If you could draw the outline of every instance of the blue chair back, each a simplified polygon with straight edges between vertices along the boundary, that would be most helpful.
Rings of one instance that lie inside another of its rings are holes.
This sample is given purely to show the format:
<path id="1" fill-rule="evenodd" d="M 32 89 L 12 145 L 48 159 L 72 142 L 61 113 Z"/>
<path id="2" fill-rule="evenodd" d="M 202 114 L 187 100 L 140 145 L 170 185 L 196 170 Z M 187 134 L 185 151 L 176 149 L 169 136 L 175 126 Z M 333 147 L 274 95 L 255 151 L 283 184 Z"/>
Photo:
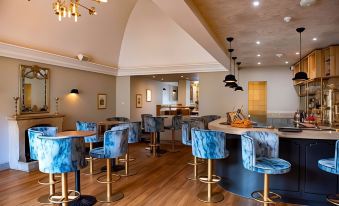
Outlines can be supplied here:
<path id="1" fill-rule="evenodd" d="M 339 140 L 336 141 L 335 150 L 335 155 L 334 159 L 335 163 L 335 169 L 339 175 Z"/>
<path id="2" fill-rule="evenodd" d="M 38 147 L 39 166 L 39 170 L 44 173 L 49 173 L 53 174 L 58 173 L 64 173 L 73 172 L 81 169 L 88 165 L 85 159 L 85 143 L 83 138 L 79 137 L 53 137 L 39 136 L 38 138 L 40 143 Z"/>
<path id="3" fill-rule="evenodd" d="M 247 132 L 246 132 L 241 135 L 242 149 L 242 154 L 243 164 L 245 168 L 249 170 L 254 171 L 254 167 L 256 162 L 256 159 L 261 157 L 272 158 L 278 158 L 279 154 L 279 137 L 275 133 L 260 131 L 249 131 Z"/>
<path id="4" fill-rule="evenodd" d="M 135 143 L 139 142 L 139 138 L 141 129 L 140 125 L 142 124 L 139 122 L 132 122 L 128 123 L 123 123 L 115 126 L 110 129 L 114 131 L 116 130 L 120 130 L 128 128 L 129 130 L 128 139 L 128 143 Z"/>
<path id="5" fill-rule="evenodd" d="M 30 158 L 33 160 L 38 160 L 38 136 L 56 136 L 58 129 L 57 127 L 33 127 L 28 129 L 29 148 L 30 150 Z"/>
<path id="6" fill-rule="evenodd" d="M 145 117 L 151 117 L 154 115 L 150 114 L 141 114 L 141 125 L 144 130 L 145 126 Z"/>
<path id="7" fill-rule="evenodd" d="M 222 159 L 228 157 L 229 153 L 226 147 L 226 135 L 225 133 L 220 131 L 206 130 L 194 128 L 193 127 L 191 131 L 192 133 L 192 152 L 193 156 L 205 159 Z"/>
<path id="8" fill-rule="evenodd" d="M 151 117 L 147 116 L 143 118 L 145 119 L 144 120 L 145 126 L 144 128 L 145 132 L 160 132 L 164 131 L 164 119 L 160 117 Z"/>
<path id="9" fill-rule="evenodd" d="M 204 120 L 205 128 L 206 129 L 208 129 L 208 124 L 213 121 L 221 118 L 221 116 L 217 115 L 206 115 L 199 118 L 202 118 Z"/>
<path id="10" fill-rule="evenodd" d="M 89 122 L 77 121 L 76 124 L 76 129 L 79 131 L 97 131 L 97 124 L 93 122 Z M 95 143 L 100 142 L 102 141 L 97 134 L 92 136 L 84 137 L 86 143 Z"/>
<path id="11" fill-rule="evenodd" d="M 108 121 L 114 121 L 125 122 L 129 122 L 130 121 L 129 118 L 123 117 L 113 117 L 105 119 Z"/>
<path id="12" fill-rule="evenodd" d="M 193 120 L 183 121 L 182 126 L 182 142 L 184 145 L 191 146 L 192 144 L 192 142 L 191 129 L 194 128 L 204 129 L 204 122 L 200 119 L 191 119 Z"/>
<path id="13" fill-rule="evenodd" d="M 112 128 L 112 130 L 106 131 L 104 134 L 104 154 L 105 158 L 114 158 L 122 156 L 126 154 L 127 153 L 128 145 L 128 136 L 129 132 L 128 125 L 120 125 L 122 126 L 117 126 Z M 123 128 L 118 128 L 120 127 L 125 127 Z"/>
<path id="14" fill-rule="evenodd" d="M 182 126 L 182 121 L 183 123 L 182 119 L 183 119 L 181 115 L 176 115 L 172 117 L 172 128 L 175 130 L 180 130 Z"/>

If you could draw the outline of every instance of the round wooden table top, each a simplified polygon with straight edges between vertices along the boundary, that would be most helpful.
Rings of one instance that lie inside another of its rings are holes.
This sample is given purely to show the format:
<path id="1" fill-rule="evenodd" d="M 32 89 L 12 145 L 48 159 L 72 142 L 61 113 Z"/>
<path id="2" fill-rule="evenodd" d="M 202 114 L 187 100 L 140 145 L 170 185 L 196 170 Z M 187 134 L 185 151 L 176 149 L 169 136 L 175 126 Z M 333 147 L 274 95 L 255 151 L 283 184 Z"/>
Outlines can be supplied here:
<path id="1" fill-rule="evenodd" d="M 94 131 L 62 131 L 64 132 L 59 132 L 57 133 L 57 137 L 63 137 L 67 136 L 78 137 L 84 137 L 96 135 L 96 132 Z"/>

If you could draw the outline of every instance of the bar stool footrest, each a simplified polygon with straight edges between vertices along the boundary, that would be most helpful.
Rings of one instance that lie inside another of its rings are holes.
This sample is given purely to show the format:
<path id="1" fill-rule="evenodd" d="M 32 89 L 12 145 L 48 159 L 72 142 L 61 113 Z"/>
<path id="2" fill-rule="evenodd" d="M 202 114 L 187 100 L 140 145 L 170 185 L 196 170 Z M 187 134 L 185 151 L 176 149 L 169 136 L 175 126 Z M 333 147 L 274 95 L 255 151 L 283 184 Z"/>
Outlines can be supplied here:
<path id="1" fill-rule="evenodd" d="M 99 170 L 97 169 L 93 169 L 92 173 L 90 173 L 90 169 L 88 165 L 86 168 L 82 170 L 82 174 L 89 175 L 95 175 L 99 174 L 103 172 L 100 168 Z"/>
<path id="2" fill-rule="evenodd" d="M 97 182 L 103 184 L 112 183 L 116 182 L 121 179 L 121 176 L 116 174 L 112 174 L 112 181 L 102 180 L 103 178 L 107 178 L 107 177 L 106 173 L 105 175 L 100 176 L 97 178 Z M 117 178 L 115 180 L 113 177 L 113 176 Z"/>
<path id="3" fill-rule="evenodd" d="M 208 177 L 206 176 L 199 176 L 199 181 L 204 182 L 202 183 L 213 184 L 218 183 L 221 179 L 222 178 L 216 175 L 212 175 L 212 181 L 208 181 Z"/>
<path id="4" fill-rule="evenodd" d="M 266 204 L 273 204 L 275 203 L 274 199 L 275 200 L 281 199 L 281 196 L 279 194 L 269 191 L 268 199 L 269 199 L 268 201 L 264 201 L 264 198 L 263 191 L 253 191 L 251 195 L 253 199 L 259 202 Z"/>
<path id="5" fill-rule="evenodd" d="M 56 204 L 69 203 L 76 200 L 80 198 L 81 195 L 80 192 L 73 190 L 68 190 L 68 200 L 64 200 L 64 198 L 62 196 L 61 192 L 55 193 L 49 196 L 49 198 L 48 198 L 51 203 Z M 73 193 L 75 195 L 70 195 Z"/>
<path id="6" fill-rule="evenodd" d="M 339 194 L 334 194 L 336 195 L 331 194 L 333 195 L 328 195 L 327 197 L 327 201 L 333 204 L 334 205 L 335 205 L 339 206 Z"/>
<path id="7" fill-rule="evenodd" d="M 192 166 L 204 164 L 203 162 L 197 162 L 196 164 L 192 161 L 188 162 L 187 163 L 187 164 Z"/>
<path id="8" fill-rule="evenodd" d="M 49 177 L 45 177 L 43 178 L 38 180 L 38 183 L 41 185 L 54 185 L 61 182 L 60 178 L 59 180 L 54 180 L 53 182 L 49 182 Z"/>

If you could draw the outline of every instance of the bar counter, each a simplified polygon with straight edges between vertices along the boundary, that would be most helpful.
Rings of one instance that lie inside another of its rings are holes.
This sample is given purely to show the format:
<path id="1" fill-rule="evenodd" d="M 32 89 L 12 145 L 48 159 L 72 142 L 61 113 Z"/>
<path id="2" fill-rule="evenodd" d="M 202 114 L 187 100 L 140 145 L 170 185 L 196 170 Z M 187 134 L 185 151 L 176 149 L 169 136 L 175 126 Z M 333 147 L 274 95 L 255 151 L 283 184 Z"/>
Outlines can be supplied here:
<path id="1" fill-rule="evenodd" d="M 280 132 L 276 129 L 256 128 L 235 128 L 228 125 L 219 124 L 226 121 L 226 118 L 222 118 L 209 123 L 209 129 L 222 131 L 226 133 L 227 139 L 226 146 L 230 154 L 228 158 L 216 161 L 216 174 L 221 177 L 220 186 L 226 190 L 236 194 L 247 198 L 251 198 L 251 193 L 257 190 L 263 189 L 263 175 L 245 169 L 242 164 L 241 143 L 241 134 L 246 131 L 252 130 L 269 131 L 278 134 L 280 138 L 279 143 L 279 157 L 290 162 L 292 166 L 291 171 L 287 174 L 271 176 L 270 189 L 278 194 L 282 195 L 282 202 L 315 206 L 326 205 L 326 195 L 339 193 L 339 181 L 338 176 L 323 171 L 318 168 L 318 160 L 326 158 L 334 157 L 335 147 L 335 141 L 339 139 L 339 133 L 332 131 L 304 131 L 300 133 Z"/>

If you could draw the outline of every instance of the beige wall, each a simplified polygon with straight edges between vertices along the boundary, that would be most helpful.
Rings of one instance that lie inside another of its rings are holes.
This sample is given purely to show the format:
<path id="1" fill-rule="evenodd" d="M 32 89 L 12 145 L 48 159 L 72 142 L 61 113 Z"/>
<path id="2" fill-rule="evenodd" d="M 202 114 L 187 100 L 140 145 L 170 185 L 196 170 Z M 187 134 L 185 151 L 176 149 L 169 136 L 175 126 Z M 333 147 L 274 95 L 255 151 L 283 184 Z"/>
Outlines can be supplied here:
<path id="1" fill-rule="evenodd" d="M 131 83 L 130 78 L 131 80 L 130 76 L 124 76 L 120 77 L 116 77 L 116 116 L 118 116 L 130 118 L 130 107 L 131 103 L 130 96 L 131 98 L 130 91 Z"/>
<path id="2" fill-rule="evenodd" d="M 1 148 L 0 153 L 0 165 L 8 162 L 8 139 L 9 139 L 7 126 L 7 117 L 14 114 L 14 102 L 12 97 L 19 96 L 18 92 L 19 74 L 19 64 L 33 65 L 35 64 L 46 67 L 51 69 L 50 91 L 51 103 L 51 112 L 55 112 L 55 97 L 60 97 L 59 113 L 66 115 L 64 125 L 64 129 L 75 129 L 75 120 L 99 121 L 115 114 L 116 98 L 115 99 L 116 77 L 112 76 L 64 68 L 13 59 L 0 57 L 0 69 L 1 73 L 0 80 L 0 141 Z M 107 109 L 101 110 L 97 110 L 97 93 L 107 93 Z M 80 94 L 76 97 L 68 94 L 73 87 L 79 89 Z"/>
<path id="3" fill-rule="evenodd" d="M 131 114 L 131 120 L 134 121 L 140 121 L 141 119 L 141 114 L 149 114 L 156 115 L 156 105 L 161 104 L 162 104 L 162 82 L 157 81 L 150 79 L 149 79 L 142 77 L 131 77 L 131 94 L 130 92 L 131 98 L 130 96 L 131 102 L 130 108 Z M 142 94 L 142 108 L 136 108 L 136 94 Z M 146 89 L 150 89 L 152 92 L 152 101 L 150 102 L 146 102 Z"/>
<path id="4" fill-rule="evenodd" d="M 199 109 L 200 115 L 213 114 L 225 115 L 226 112 L 231 111 L 234 107 L 239 108 L 243 105 L 247 114 L 248 100 L 248 81 L 267 81 L 267 112 L 281 115 L 289 114 L 295 112 L 298 108 L 298 96 L 293 86 L 292 77 L 292 71 L 290 71 L 288 67 L 269 67 L 261 68 L 258 67 L 254 68 L 245 68 L 240 70 L 240 85 L 244 88 L 244 92 L 236 92 L 232 89 L 224 87 L 223 79 L 227 72 L 199 73 L 200 86 Z"/>

